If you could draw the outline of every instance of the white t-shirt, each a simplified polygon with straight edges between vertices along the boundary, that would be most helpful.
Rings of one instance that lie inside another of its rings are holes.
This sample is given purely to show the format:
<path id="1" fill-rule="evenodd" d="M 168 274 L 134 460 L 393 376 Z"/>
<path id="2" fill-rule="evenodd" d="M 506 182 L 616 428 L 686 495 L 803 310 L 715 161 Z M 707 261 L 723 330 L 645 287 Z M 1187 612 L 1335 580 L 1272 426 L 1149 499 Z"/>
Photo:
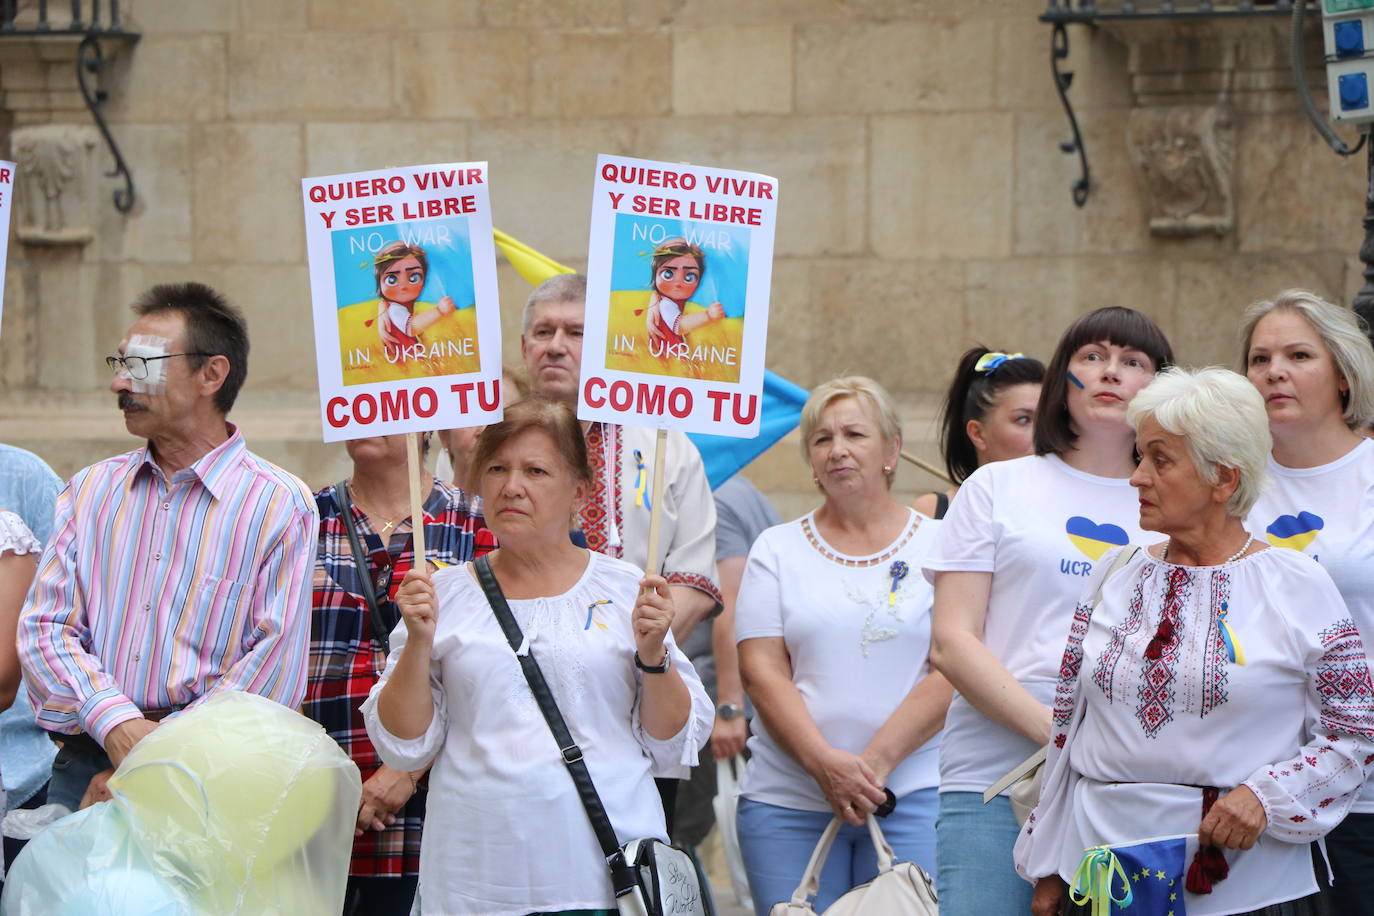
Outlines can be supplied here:
<path id="1" fill-rule="evenodd" d="M 407 636 L 404 621 L 393 631 L 387 669 L 361 708 L 366 728 L 383 761 L 396 769 L 417 770 L 433 760 L 419 879 L 422 912 L 454 916 L 521 916 L 533 912 L 609 908 L 615 905 L 608 871 L 578 794 L 520 666 L 469 567 L 454 565 L 433 574 L 439 609 L 429 668 L 434 715 L 424 736 L 407 741 L 384 730 L 376 713 L 377 697 L 392 674 Z M 714 721 L 714 709 L 691 665 L 669 636 L 666 643 L 692 697 L 691 713 L 681 732 L 667 740 L 654 739 L 639 722 L 644 675 L 634 667 L 631 616 L 641 572 L 627 563 L 589 552 L 586 571 L 574 586 L 560 596 L 507 602 L 584 757 L 600 798 L 621 843 L 640 837 L 665 837 L 663 812 L 652 775 L 678 776 L 695 763 Z"/>
<path id="2" fill-rule="evenodd" d="M 783 637 L 792 662 L 793 679 L 817 728 L 831 746 L 853 753 L 861 752 L 905 697 L 929 671 L 930 617 L 933 590 L 918 572 L 940 523 L 912 511 L 906 526 L 890 546 L 870 557 L 848 557 L 826 543 L 815 526 L 813 515 L 765 530 L 751 549 L 737 600 L 736 639 Z M 741 788 L 744 797 L 797 810 L 831 811 L 823 792 L 800 764 L 777 743 L 757 717 L 749 744 L 752 755 Z M 937 784 L 938 735 L 900 763 L 888 777 L 888 785 L 897 797 Z M 894 566 L 899 580 L 893 590 Z"/>
<path id="3" fill-rule="evenodd" d="M 1104 478 L 1078 471 L 1053 455 L 1027 457 L 984 465 L 967 479 L 956 494 L 923 570 L 932 582 L 937 572 L 993 572 L 984 636 L 986 646 L 1031 695 L 1048 708 L 1054 704 L 1054 690 L 1076 600 L 1095 563 L 1107 550 L 1130 543 L 1150 543 L 1163 538 L 1145 535 L 1139 528 L 1138 494 L 1126 479 Z M 946 722 L 941 759 L 941 791 L 983 792 L 1037 749 L 1031 741 L 982 715 L 956 693 Z"/>
<path id="4" fill-rule="evenodd" d="M 1362 439 L 1359 444 L 1334 462 L 1311 468 L 1287 468 L 1270 459 L 1268 469 L 1272 484 L 1253 507 L 1246 522 L 1251 533 L 1274 546 L 1296 549 L 1318 561 L 1336 584 L 1363 636 L 1374 639 L 1374 441 Z M 1352 810 L 1363 813 L 1374 813 L 1374 780 L 1369 781 Z"/>

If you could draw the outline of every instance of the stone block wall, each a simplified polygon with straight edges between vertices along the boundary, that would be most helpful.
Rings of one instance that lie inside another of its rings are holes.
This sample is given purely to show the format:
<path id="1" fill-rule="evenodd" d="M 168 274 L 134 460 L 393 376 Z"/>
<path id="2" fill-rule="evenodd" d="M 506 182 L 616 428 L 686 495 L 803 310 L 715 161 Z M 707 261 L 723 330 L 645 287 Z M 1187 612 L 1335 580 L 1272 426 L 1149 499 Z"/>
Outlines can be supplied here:
<path id="1" fill-rule="evenodd" d="M 12 244 L 0 354 L 0 440 L 40 444 L 63 473 L 128 443 L 106 395 L 102 356 L 116 347 L 134 293 L 156 281 L 195 277 L 220 287 L 247 310 L 254 332 L 251 370 L 239 417 L 260 447 L 317 486 L 339 476 L 339 449 L 319 447 L 299 178 L 358 169 L 469 158 L 490 160 L 497 225 L 574 267 L 584 265 L 594 156 L 600 151 L 769 172 L 782 182 L 769 365 L 805 386 L 846 371 L 871 373 L 903 399 L 916 452 L 933 455 L 929 420 L 957 353 L 977 340 L 1045 357 L 1073 316 L 1104 303 L 1137 306 L 1159 319 L 1187 363 L 1232 362 L 1234 318 L 1248 301 L 1297 284 L 1347 303 L 1359 287 L 1365 162 L 1335 157 L 1300 115 L 1282 51 L 1286 21 L 1252 22 L 1242 36 L 1072 27 L 1069 68 L 1096 186 L 1082 210 L 1069 199 L 1078 161 L 1058 150 L 1069 129 L 1051 82 L 1044 0 L 201 0 L 125 0 L 125 14 L 142 39 L 116 54 L 105 76 L 110 124 L 138 183 L 139 203 L 126 217 L 98 194 L 94 241 L 75 248 Z M 1171 103 L 1228 105 L 1234 113 L 1233 230 L 1189 239 L 1151 235 L 1149 197 L 1132 167 L 1127 138 L 1133 109 Z M 754 475 L 793 509 L 812 499 L 792 442 L 765 458 Z M 500 272 L 508 356 L 514 360 L 524 283 L 504 264 Z M 32 83 L 32 71 L 0 61 L 0 85 L 9 97 Z M 903 481 L 913 491 L 933 483 L 913 471 Z"/>

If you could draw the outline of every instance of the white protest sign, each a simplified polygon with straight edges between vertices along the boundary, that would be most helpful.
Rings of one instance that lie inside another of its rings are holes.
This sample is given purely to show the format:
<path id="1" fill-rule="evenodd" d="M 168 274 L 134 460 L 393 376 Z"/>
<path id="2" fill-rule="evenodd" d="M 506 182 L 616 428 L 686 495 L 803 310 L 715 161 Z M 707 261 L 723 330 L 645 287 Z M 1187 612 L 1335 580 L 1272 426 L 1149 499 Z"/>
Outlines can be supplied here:
<path id="1" fill-rule="evenodd" d="M 578 416 L 583 419 L 740 437 L 758 435 L 777 202 L 777 181 L 768 175 L 604 155 L 598 158 L 590 233 L 588 279 Z"/>
<path id="2" fill-rule="evenodd" d="M 500 419 L 501 342 L 494 245 L 485 161 L 396 168 L 302 180 L 324 441 L 486 424 Z"/>
<path id="3" fill-rule="evenodd" d="M 16 167 L 14 162 L 0 160 L 0 323 L 2 323 L 3 309 L 4 280 L 6 273 L 11 207 Z"/>

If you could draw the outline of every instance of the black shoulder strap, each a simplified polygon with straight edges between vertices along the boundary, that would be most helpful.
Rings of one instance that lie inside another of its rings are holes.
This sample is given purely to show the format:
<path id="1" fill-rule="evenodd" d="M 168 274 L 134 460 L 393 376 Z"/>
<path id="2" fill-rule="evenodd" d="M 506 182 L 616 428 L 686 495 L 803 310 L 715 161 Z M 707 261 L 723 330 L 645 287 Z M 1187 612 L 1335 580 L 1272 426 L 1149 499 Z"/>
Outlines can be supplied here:
<path id="1" fill-rule="evenodd" d="M 523 634 L 511 611 L 487 559 L 484 555 L 473 563 L 480 584 L 498 622 L 521 666 L 533 695 L 560 750 L 560 754 L 572 778 L 611 873 L 612 883 L 617 897 L 630 893 L 636 885 L 635 872 L 626 861 L 618 843 L 616 835 L 594 785 L 580 749 L 571 734 L 532 652 L 518 653 L 523 641 Z"/>
<path id="2" fill-rule="evenodd" d="M 334 485 L 343 523 L 350 543 L 356 570 L 362 584 L 363 594 L 368 604 L 374 639 L 381 645 L 384 654 L 390 655 L 389 630 L 382 614 L 375 590 L 369 562 L 360 541 L 353 518 L 352 505 L 348 492 L 347 478 Z"/>
<path id="3" fill-rule="evenodd" d="M 937 520 L 943 519 L 947 513 L 950 503 L 947 493 L 943 491 L 940 491 L 935 494 L 937 498 L 934 518 Z"/>

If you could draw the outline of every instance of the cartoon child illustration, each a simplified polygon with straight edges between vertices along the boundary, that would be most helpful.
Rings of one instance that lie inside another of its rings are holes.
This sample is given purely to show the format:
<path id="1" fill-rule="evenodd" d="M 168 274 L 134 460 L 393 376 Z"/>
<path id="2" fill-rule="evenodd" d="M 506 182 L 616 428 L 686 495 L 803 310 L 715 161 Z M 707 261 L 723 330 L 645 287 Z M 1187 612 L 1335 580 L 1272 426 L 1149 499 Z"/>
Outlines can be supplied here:
<path id="1" fill-rule="evenodd" d="M 427 257 L 423 247 L 397 240 L 385 246 L 374 256 L 374 271 L 377 293 L 380 299 L 377 318 L 378 331 L 383 345 L 403 349 L 418 343 L 422 332 L 456 311 L 456 304 L 449 295 L 442 296 L 434 309 L 415 313 L 415 305 L 425 285 L 428 271 Z"/>
<path id="2" fill-rule="evenodd" d="M 714 302 L 705 311 L 684 315 L 685 306 L 697 290 L 705 270 L 705 257 L 701 248 L 679 237 L 666 240 L 654 250 L 652 261 L 652 292 L 646 314 L 646 326 L 650 341 L 665 344 L 681 344 L 692 330 L 725 318 L 722 303 Z"/>

